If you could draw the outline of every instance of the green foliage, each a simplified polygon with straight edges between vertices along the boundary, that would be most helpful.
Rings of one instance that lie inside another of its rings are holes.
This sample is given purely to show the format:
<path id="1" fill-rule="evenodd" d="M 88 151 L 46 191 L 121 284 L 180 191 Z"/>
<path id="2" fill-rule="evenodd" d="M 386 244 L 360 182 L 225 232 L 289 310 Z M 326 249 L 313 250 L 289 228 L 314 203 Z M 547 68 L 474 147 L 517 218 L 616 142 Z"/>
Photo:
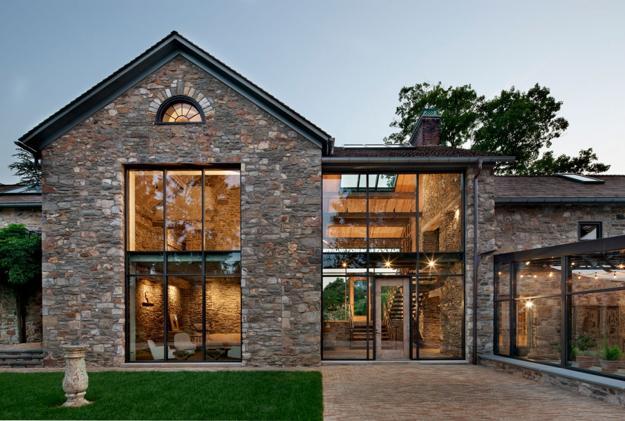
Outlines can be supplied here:
<path id="1" fill-rule="evenodd" d="M 15 162 L 11 163 L 9 167 L 14 174 L 20 178 L 20 182 L 28 186 L 39 186 L 41 181 L 41 168 L 40 163 L 35 161 L 32 154 L 18 147 L 18 151 L 12 156 L 16 158 Z"/>
<path id="2" fill-rule="evenodd" d="M 614 361 L 619 360 L 622 354 L 622 352 L 618 346 L 617 345 L 611 346 L 610 346 L 606 344 L 602 348 L 600 352 L 600 358 L 606 360 L 610 361 Z"/>
<path id="3" fill-rule="evenodd" d="M 557 115 L 563 104 L 552 96 L 549 89 L 536 84 L 525 92 L 512 87 L 489 99 L 477 93 L 470 85 L 444 87 L 440 82 L 435 85 L 421 83 L 401 89 L 399 95 L 400 104 L 396 109 L 396 118 L 390 126 L 400 129 L 383 140 L 387 143 L 403 143 L 409 138 L 423 109 L 434 106 L 441 115 L 441 144 L 453 147 L 465 147 L 484 152 L 493 152 L 516 157 L 516 162 L 498 164 L 496 169 L 499 174 L 544 175 L 559 173 L 600 173 L 608 170 L 610 166 L 597 162 L 597 155 L 590 149 L 581 150 L 577 156 L 560 155 L 556 157 L 550 149 L 553 141 L 561 136 L 568 127 L 567 120 Z"/>
<path id="4" fill-rule="evenodd" d="M 592 148 L 579 151 L 578 157 L 573 157 L 562 154 L 555 157 L 552 151 L 547 151 L 538 159 L 533 162 L 530 166 L 523 168 L 517 168 L 516 173 L 520 175 L 535 175 L 565 173 L 602 173 L 608 170 L 611 166 L 596 162 L 598 159 Z"/>
<path id="5" fill-rule="evenodd" d="M 427 83 L 419 83 L 409 87 L 405 87 L 400 90 L 399 97 L 400 104 L 396 109 L 397 118 L 391 123 L 391 127 L 395 127 L 400 130 L 384 139 L 386 143 L 402 143 L 409 138 L 423 109 L 435 107 L 442 114 L 441 129 L 441 143 L 447 146 L 460 147 L 467 139 L 471 138 L 479 120 L 479 108 L 485 98 L 478 95 L 470 85 L 465 85 L 457 87 L 444 87 L 440 82 L 434 86 Z"/>
<path id="6" fill-rule="evenodd" d="M 580 351 L 587 351 L 592 349 L 596 347 L 596 341 L 592 337 L 585 335 L 579 335 L 575 340 L 575 347 Z"/>
<path id="7" fill-rule="evenodd" d="M 40 278 L 41 270 L 41 239 L 39 234 L 28 231 L 24 225 L 18 224 L 11 224 L 4 228 L 0 229 L 0 280 L 9 284 L 17 286 L 27 284 Z"/>
<path id="8" fill-rule="evenodd" d="M 323 300 L 324 308 L 331 309 L 339 306 L 344 304 L 345 300 L 345 289 L 346 287 L 344 279 L 338 277 L 326 286 L 323 290 Z"/>

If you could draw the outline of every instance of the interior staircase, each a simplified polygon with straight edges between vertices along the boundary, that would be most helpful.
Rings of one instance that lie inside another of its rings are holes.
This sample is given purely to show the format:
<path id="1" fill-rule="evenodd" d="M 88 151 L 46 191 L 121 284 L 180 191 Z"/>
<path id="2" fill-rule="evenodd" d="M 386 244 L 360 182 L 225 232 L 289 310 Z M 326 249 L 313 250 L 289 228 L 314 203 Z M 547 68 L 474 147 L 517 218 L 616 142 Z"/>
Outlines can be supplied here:
<path id="1" fill-rule="evenodd" d="M 396 288 L 393 294 L 389 299 L 386 309 L 385 319 L 389 323 L 382 323 L 381 339 L 383 343 L 394 339 L 393 336 L 396 332 L 391 332 L 390 326 L 403 326 L 404 312 L 404 300 L 402 288 Z M 355 349 L 365 349 L 367 344 L 367 339 L 373 341 L 373 326 L 367 326 L 366 322 L 362 322 L 358 323 L 354 322 L 350 330 L 350 348 Z M 398 333 L 403 334 L 403 331 Z"/>
<path id="2" fill-rule="evenodd" d="M 20 368 L 31 367 L 43 367 L 44 351 L 40 349 L 18 349 L 12 350 L 4 349 L 0 349 L 0 367 Z"/>

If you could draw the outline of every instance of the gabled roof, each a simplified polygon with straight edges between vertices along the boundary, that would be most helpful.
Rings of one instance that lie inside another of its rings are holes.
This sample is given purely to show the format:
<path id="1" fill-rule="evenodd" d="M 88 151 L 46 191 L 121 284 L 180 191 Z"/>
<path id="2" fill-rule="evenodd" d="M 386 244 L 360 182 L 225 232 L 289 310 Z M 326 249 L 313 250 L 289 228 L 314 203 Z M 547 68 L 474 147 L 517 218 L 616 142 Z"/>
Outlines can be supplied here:
<path id="1" fill-rule="evenodd" d="M 603 181 L 588 183 L 577 181 L 571 178 L 560 175 L 552 176 L 495 176 L 495 204 L 547 204 L 564 203 L 595 204 L 618 203 L 625 204 L 625 175 L 592 175 L 591 178 Z"/>
<path id="2" fill-rule="evenodd" d="M 36 154 L 68 131 L 74 126 L 113 100 L 152 72 L 176 57 L 182 56 L 221 81 L 253 102 L 258 106 L 295 130 L 312 142 L 325 149 L 332 136 L 225 64 L 191 42 L 174 31 L 127 64 L 46 119 L 21 137 L 16 144 Z"/>

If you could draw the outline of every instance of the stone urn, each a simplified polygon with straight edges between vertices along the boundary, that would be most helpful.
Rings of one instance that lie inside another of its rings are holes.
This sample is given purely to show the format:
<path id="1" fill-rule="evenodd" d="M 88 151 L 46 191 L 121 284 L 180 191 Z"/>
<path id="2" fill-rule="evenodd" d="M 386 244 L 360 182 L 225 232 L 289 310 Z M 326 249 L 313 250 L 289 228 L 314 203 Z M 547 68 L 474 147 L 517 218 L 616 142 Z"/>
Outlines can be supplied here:
<path id="1" fill-rule="evenodd" d="M 88 375 L 86 369 L 85 357 L 87 346 L 81 345 L 64 345 L 65 373 L 63 381 L 63 388 L 67 401 L 62 405 L 65 407 L 80 407 L 91 403 L 84 398 L 88 387 Z"/>

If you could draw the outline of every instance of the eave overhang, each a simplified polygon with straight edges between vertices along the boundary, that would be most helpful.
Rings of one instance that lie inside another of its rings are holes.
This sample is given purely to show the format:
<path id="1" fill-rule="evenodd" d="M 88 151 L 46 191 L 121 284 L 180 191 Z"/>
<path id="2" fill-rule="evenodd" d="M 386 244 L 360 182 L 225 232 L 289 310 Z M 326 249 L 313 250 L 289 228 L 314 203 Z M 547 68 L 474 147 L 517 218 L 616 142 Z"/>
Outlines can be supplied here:
<path id="1" fill-rule="evenodd" d="M 131 88 L 151 73 L 177 57 L 183 57 L 236 91 L 319 147 L 325 149 L 331 140 L 331 136 L 286 105 L 214 57 L 174 31 L 136 58 L 90 89 L 22 136 L 15 143 L 19 146 L 37 155 L 47 146 L 66 133 L 79 123 Z"/>
<path id="2" fill-rule="evenodd" d="M 480 163 L 487 165 L 493 165 L 500 162 L 511 162 L 515 160 L 515 157 L 496 156 L 472 157 L 322 157 L 322 164 L 324 169 L 341 170 L 345 169 L 360 170 L 390 169 L 403 170 L 409 170 L 417 167 L 422 168 L 443 169 L 447 168 L 452 169 L 464 168 L 476 165 Z"/>
<path id="3" fill-rule="evenodd" d="M 556 204 L 579 204 L 588 205 L 625 204 L 625 197 L 495 197 L 495 205 L 533 205 Z"/>

